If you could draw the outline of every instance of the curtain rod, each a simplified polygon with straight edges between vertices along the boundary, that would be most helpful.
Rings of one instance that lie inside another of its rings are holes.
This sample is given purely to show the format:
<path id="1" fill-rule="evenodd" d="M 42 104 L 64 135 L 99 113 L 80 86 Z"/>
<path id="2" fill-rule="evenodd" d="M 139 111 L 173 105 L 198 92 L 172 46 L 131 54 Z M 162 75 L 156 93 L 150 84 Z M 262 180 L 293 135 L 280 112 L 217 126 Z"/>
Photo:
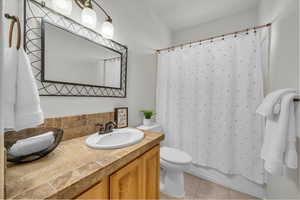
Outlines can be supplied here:
<path id="1" fill-rule="evenodd" d="M 272 25 L 272 23 L 268 23 L 268 24 L 263 25 L 250 28 L 237 31 L 216 36 L 205 39 L 194 41 L 184 43 L 177 45 L 176 45 L 169 47 L 156 50 L 157 54 L 158 53 L 162 51 L 171 50 L 176 48 L 181 47 L 188 45 L 192 45 L 192 44 L 204 42 L 209 40 L 213 41 L 215 39 L 220 38 L 224 38 L 225 36 L 232 35 L 236 35 L 240 33 L 252 31 L 251 30 L 257 31 L 256 30 L 263 28 L 268 27 Z"/>

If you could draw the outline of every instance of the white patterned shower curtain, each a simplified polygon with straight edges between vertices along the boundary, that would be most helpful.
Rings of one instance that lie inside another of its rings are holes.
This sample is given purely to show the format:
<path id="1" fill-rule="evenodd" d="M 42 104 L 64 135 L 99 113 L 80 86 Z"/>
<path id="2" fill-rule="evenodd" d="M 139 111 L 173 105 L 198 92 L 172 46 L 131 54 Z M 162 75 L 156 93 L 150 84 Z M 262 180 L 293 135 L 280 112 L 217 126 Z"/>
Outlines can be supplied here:
<path id="1" fill-rule="evenodd" d="M 163 127 L 166 136 L 165 145 L 184 150 L 192 156 L 194 164 L 209 167 L 227 174 L 234 174 L 243 176 L 254 182 L 262 184 L 264 180 L 263 176 L 264 172 L 260 154 L 262 142 L 263 124 L 262 118 L 255 114 L 255 110 L 262 101 L 264 96 L 264 71 L 267 69 L 265 65 L 268 55 L 269 30 L 261 30 L 256 33 L 240 34 L 236 37 L 232 36 L 209 42 L 162 52 L 158 56 L 157 113 L 157 120 Z"/>

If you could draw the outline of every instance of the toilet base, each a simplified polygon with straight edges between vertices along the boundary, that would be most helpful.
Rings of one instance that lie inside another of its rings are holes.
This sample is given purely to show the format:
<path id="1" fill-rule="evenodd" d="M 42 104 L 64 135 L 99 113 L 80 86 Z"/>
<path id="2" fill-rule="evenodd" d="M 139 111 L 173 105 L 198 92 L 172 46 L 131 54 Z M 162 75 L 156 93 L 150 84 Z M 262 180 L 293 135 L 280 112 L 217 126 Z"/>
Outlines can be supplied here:
<path id="1" fill-rule="evenodd" d="M 164 176 L 164 182 L 161 182 L 161 192 L 162 192 L 169 196 L 179 198 L 183 198 L 185 195 L 184 185 L 184 181 L 183 172 L 181 171 L 166 170 Z"/>

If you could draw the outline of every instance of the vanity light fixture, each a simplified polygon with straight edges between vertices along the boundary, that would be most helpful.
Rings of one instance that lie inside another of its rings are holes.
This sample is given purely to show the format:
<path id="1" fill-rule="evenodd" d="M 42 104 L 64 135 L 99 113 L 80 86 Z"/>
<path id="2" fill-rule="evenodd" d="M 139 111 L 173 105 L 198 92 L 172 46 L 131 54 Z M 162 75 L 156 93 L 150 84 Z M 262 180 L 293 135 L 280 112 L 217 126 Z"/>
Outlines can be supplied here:
<path id="1" fill-rule="evenodd" d="M 73 0 L 52 0 L 52 5 L 53 9 L 64 15 L 68 16 L 71 15 L 73 2 L 71 1 Z"/>
<path id="2" fill-rule="evenodd" d="M 97 14 L 93 7 L 94 5 L 100 9 L 104 14 L 106 18 L 105 22 L 102 24 L 101 29 L 101 33 L 104 37 L 108 39 L 112 39 L 114 34 L 114 27 L 112 23 L 112 19 L 108 14 L 96 1 L 97 0 L 74 0 L 77 5 L 82 9 L 81 16 L 81 22 L 86 26 L 92 29 L 95 29 L 97 25 Z M 61 13 L 65 15 L 71 15 L 72 7 L 72 0 L 52 0 L 53 6 L 54 9 Z"/>
<path id="3" fill-rule="evenodd" d="M 91 28 L 96 28 L 97 21 L 97 17 L 96 13 L 93 8 L 93 5 L 95 5 L 103 12 L 106 17 L 106 19 L 101 28 L 101 33 L 105 38 L 112 39 L 114 34 L 114 28 L 112 23 L 112 19 L 108 14 L 96 1 L 97 0 L 74 0 L 79 7 L 82 8 L 82 13 L 81 17 L 82 23 Z"/>
<path id="4" fill-rule="evenodd" d="M 102 35 L 106 38 L 111 39 L 112 39 L 114 34 L 114 27 L 112 23 L 111 19 L 106 20 L 102 25 L 101 30 Z"/>
<path id="5" fill-rule="evenodd" d="M 87 7 L 85 7 L 82 9 L 81 16 L 81 20 L 82 24 L 83 24 L 88 27 L 92 29 L 95 29 L 97 25 L 97 15 L 95 11 L 91 8 Z"/>

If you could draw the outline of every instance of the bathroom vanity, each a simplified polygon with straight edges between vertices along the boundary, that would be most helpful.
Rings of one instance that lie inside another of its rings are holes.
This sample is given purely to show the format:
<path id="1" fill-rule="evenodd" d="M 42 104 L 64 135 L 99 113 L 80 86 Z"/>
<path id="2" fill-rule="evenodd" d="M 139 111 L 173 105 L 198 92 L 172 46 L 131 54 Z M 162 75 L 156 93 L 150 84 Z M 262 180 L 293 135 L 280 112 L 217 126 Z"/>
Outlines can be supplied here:
<path id="1" fill-rule="evenodd" d="M 98 150 L 89 148 L 84 144 L 87 136 L 64 141 L 49 155 L 39 160 L 29 163 L 20 165 L 8 164 L 7 173 L 6 194 L 8 199 L 22 198 L 25 199 L 91 199 L 158 199 L 160 193 L 159 189 L 160 171 L 159 146 L 160 142 L 164 138 L 163 134 L 154 133 L 145 131 L 145 138 L 139 143 L 125 148 L 110 150 Z"/>
<path id="2" fill-rule="evenodd" d="M 156 146 L 138 158 L 107 177 L 103 178 L 101 182 L 91 188 L 79 196 L 78 199 L 109 199 L 107 198 L 116 199 L 159 199 L 159 183 L 160 177 L 159 173 L 160 169 L 159 158 L 159 146 Z"/>

